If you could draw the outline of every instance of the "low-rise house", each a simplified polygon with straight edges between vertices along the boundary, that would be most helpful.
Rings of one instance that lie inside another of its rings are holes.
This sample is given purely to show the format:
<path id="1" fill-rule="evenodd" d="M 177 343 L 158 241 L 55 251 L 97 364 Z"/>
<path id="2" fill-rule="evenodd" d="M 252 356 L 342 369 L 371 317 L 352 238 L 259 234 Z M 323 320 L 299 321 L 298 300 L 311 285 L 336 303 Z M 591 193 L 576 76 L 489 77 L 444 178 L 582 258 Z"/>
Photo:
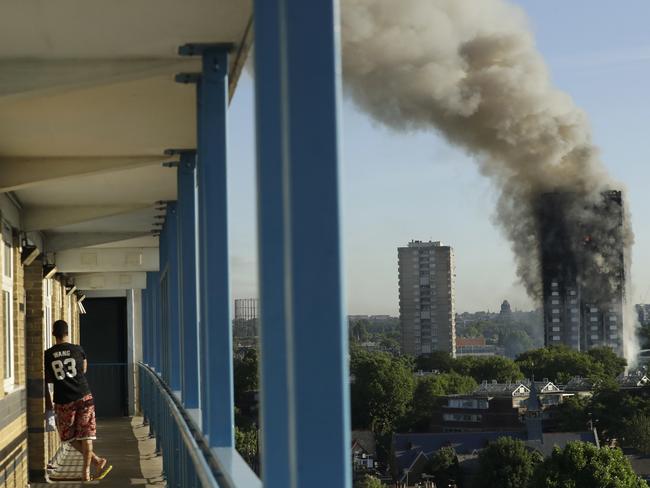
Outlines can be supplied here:
<path id="1" fill-rule="evenodd" d="M 364 472 L 375 469 L 376 449 L 376 444 L 373 432 L 369 431 L 352 431 L 352 447 L 353 469 L 355 472 Z"/>
<path id="2" fill-rule="evenodd" d="M 421 433 L 395 434 L 393 438 L 393 464 L 395 476 L 402 482 L 417 483 L 426 472 L 431 455 L 443 447 L 452 447 L 456 453 L 463 476 L 463 487 L 474 487 L 474 475 L 476 471 L 479 452 L 500 437 L 508 437 L 522 440 L 531 449 L 536 450 L 546 457 L 550 455 L 555 447 L 563 448 L 568 443 L 574 441 L 588 442 L 599 446 L 598 438 L 595 430 L 580 432 L 556 433 L 544 433 L 542 427 L 543 412 L 544 408 L 541 391 L 537 388 L 538 382 L 524 389 L 519 384 L 514 390 L 521 396 L 527 389 L 526 408 L 521 424 L 523 429 L 509 430 Z"/>
<path id="3" fill-rule="evenodd" d="M 650 379 L 643 370 L 638 370 L 627 375 L 623 374 L 619 375 L 616 380 L 618 384 L 621 389 L 640 388 L 646 386 L 650 383 Z"/>
<path id="4" fill-rule="evenodd" d="M 524 430 L 523 417 L 531 390 L 532 382 L 525 380 L 521 382 L 501 383 L 484 381 L 474 392 L 464 395 L 452 395 L 444 397 L 444 402 L 441 408 L 432 412 L 431 432 L 459 432 L 508 430 L 513 431 Z M 552 382 L 546 380 L 534 383 L 544 410 L 543 417 L 548 418 L 547 408 L 561 403 L 567 394 Z"/>

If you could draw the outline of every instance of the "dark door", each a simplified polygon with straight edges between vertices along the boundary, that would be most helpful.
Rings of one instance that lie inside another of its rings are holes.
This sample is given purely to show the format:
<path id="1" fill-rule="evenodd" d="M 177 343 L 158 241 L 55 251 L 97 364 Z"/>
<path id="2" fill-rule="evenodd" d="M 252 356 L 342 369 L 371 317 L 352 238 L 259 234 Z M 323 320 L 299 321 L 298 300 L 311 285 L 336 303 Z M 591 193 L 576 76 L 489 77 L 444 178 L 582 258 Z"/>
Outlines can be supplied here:
<path id="1" fill-rule="evenodd" d="M 86 353 L 88 361 L 88 367 L 87 376 L 91 390 L 95 399 L 97 417 L 115 417 L 128 415 L 127 380 L 127 331 L 126 298 L 122 297 L 116 298 L 87 298 L 83 303 L 87 313 L 81 316 L 80 329 L 80 342 Z"/>

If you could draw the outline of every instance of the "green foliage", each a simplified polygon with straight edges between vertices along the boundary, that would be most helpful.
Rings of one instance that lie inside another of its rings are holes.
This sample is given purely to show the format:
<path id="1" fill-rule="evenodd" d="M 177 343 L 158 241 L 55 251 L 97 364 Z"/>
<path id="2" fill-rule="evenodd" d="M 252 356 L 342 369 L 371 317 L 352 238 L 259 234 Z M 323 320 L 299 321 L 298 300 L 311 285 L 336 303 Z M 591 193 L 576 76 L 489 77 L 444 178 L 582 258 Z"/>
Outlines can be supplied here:
<path id="1" fill-rule="evenodd" d="M 448 353 L 443 351 L 434 351 L 430 353 L 421 355 L 415 359 L 415 369 L 423 371 L 437 371 L 443 373 L 452 371 L 456 360 Z"/>
<path id="2" fill-rule="evenodd" d="M 396 355 L 400 353 L 401 349 L 401 346 L 399 341 L 392 337 L 387 335 L 382 335 L 379 342 L 381 349 Z"/>
<path id="3" fill-rule="evenodd" d="M 625 444 L 636 449 L 642 454 L 646 456 L 650 454 L 650 416 L 646 413 L 637 413 L 625 422 Z"/>
<path id="4" fill-rule="evenodd" d="M 593 348 L 587 351 L 587 355 L 596 363 L 601 365 L 604 371 L 605 375 L 614 378 L 623 373 L 628 365 L 626 359 L 619 357 L 610 347 L 601 347 Z"/>
<path id="5" fill-rule="evenodd" d="M 628 431 L 627 424 L 637 413 L 643 413 L 650 416 L 650 399 L 623 391 L 616 388 L 611 389 L 601 389 L 595 393 L 590 403 L 590 408 L 594 418 L 597 422 L 598 431 L 600 435 L 604 440 L 608 441 L 614 438 L 620 439 L 625 438 L 626 431 Z"/>
<path id="6" fill-rule="evenodd" d="M 360 343 L 370 340 L 370 335 L 368 329 L 370 325 L 368 320 L 358 320 L 351 323 L 349 328 L 351 341 Z"/>
<path id="7" fill-rule="evenodd" d="M 553 346 L 525 352 L 516 358 L 516 362 L 526 377 L 534 376 L 538 379 L 545 378 L 555 382 L 564 383 L 575 376 L 597 379 L 607 376 L 603 364 L 599 362 L 590 355 L 573 350 L 565 346 Z"/>
<path id="8" fill-rule="evenodd" d="M 433 476 L 437 486 L 445 487 L 458 480 L 460 476 L 460 469 L 456 453 L 454 449 L 450 447 L 445 447 L 433 453 L 424 471 L 424 472 Z"/>
<path id="9" fill-rule="evenodd" d="M 505 355 L 509 357 L 515 357 L 522 353 L 532 349 L 534 346 L 534 340 L 524 330 L 518 329 L 509 329 L 499 334 L 499 345 L 504 347 Z"/>
<path id="10" fill-rule="evenodd" d="M 523 375 L 517 364 L 508 358 L 497 356 L 477 357 L 471 356 L 457 358 L 452 369 L 461 375 L 473 377 L 478 383 L 484 380 L 496 380 L 500 382 L 516 381 L 522 379 Z"/>
<path id="11" fill-rule="evenodd" d="M 412 399 L 415 386 L 415 380 L 412 370 L 412 364 L 409 359 L 384 353 L 367 353 L 363 351 L 355 350 L 352 355 L 350 367 L 354 380 L 351 385 L 352 421 L 354 428 L 363 429 L 369 429 L 376 433 L 385 433 L 392 432 L 395 421 L 405 413 Z"/>
<path id="12" fill-rule="evenodd" d="M 648 488 L 647 484 L 634 473 L 629 462 L 621 450 L 604 447 L 600 449 L 593 444 L 580 442 L 570 442 L 563 450 L 556 448 L 550 457 L 540 465 L 535 475 L 531 488 Z"/>
<path id="13" fill-rule="evenodd" d="M 238 406 L 243 396 L 246 392 L 257 390 L 258 386 L 258 357 L 256 349 L 253 348 L 244 350 L 241 354 L 236 354 L 233 363 L 233 374 L 235 402 Z"/>
<path id="14" fill-rule="evenodd" d="M 257 460 L 258 452 L 258 433 L 257 429 L 253 427 L 249 428 L 242 428 L 235 426 L 235 437 L 236 449 L 248 464 L 254 469 L 256 468 L 258 459 Z"/>
<path id="15" fill-rule="evenodd" d="M 536 467 L 541 461 L 541 455 L 535 451 L 529 451 L 521 440 L 502 437 L 482 450 L 479 454 L 479 486 L 483 488 L 526 488 L 533 477 Z"/>
<path id="16" fill-rule="evenodd" d="M 471 392 L 477 387 L 477 383 L 470 377 L 462 376 L 456 373 L 442 373 L 442 374 L 426 376 L 418 379 L 413 396 L 412 409 L 408 416 L 410 423 L 409 429 L 416 432 L 427 432 L 433 411 L 440 406 L 442 400 L 441 396 L 453 394 L 462 394 Z"/>
<path id="17" fill-rule="evenodd" d="M 373 476 L 366 474 L 362 479 L 356 482 L 354 488 L 381 488 L 384 486 L 379 479 Z"/>
<path id="18" fill-rule="evenodd" d="M 521 371 L 515 362 L 507 358 L 499 356 L 475 357 L 477 356 L 466 356 L 454 359 L 448 353 L 440 351 L 436 351 L 429 354 L 419 356 L 415 362 L 415 369 L 425 371 L 437 371 L 442 373 L 453 372 L 458 373 L 459 375 L 472 377 L 478 382 L 495 379 L 500 382 L 515 381 L 523 378 Z"/>
<path id="19" fill-rule="evenodd" d="M 553 417 L 556 421 L 556 430 L 559 432 L 577 432 L 586 430 L 588 427 L 589 417 L 590 401 L 589 397 L 571 396 L 564 399 L 562 403 L 553 409 Z"/>

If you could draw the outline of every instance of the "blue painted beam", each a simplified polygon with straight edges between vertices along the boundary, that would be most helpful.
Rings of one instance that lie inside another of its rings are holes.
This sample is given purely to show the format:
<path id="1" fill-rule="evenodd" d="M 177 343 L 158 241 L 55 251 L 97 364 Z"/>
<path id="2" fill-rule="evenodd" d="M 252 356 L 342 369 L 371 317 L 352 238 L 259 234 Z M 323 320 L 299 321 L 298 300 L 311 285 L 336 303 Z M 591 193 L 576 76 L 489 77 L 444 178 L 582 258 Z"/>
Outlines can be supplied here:
<path id="1" fill-rule="evenodd" d="M 260 312 L 260 421 L 263 434 L 260 438 L 262 478 L 268 488 L 283 488 L 291 486 L 291 478 L 289 448 L 289 399 L 287 361 L 287 340 L 285 298 L 285 236 L 282 129 L 282 95 L 280 75 L 280 32 L 278 20 L 278 1 L 257 0 L 255 4 L 255 70 L 257 161 L 257 200 Z"/>
<path id="2" fill-rule="evenodd" d="M 200 371 L 199 366 L 197 295 L 196 226 L 196 208 L 195 204 L 196 196 L 196 150 L 180 151 L 180 162 L 178 168 L 177 190 L 178 198 L 178 232 L 180 272 L 181 312 L 181 340 L 183 363 L 182 392 L 182 400 L 186 409 L 198 409 L 200 405 L 199 386 Z"/>
<path id="3" fill-rule="evenodd" d="M 194 80 L 197 84 L 197 137 L 198 224 L 200 303 L 199 314 L 201 350 L 201 370 L 204 374 L 201 380 L 202 427 L 207 436 L 210 447 L 234 447 L 234 415 L 232 350 L 229 277 L 227 187 L 226 168 L 227 154 L 228 50 L 231 46 L 217 45 L 190 45 L 179 48 L 179 55 L 201 55 L 202 69 L 200 76 Z"/>
<path id="4" fill-rule="evenodd" d="M 273 190 L 284 196 L 282 206 L 276 203 L 263 219 L 281 227 L 285 241 L 281 243 L 264 230 L 265 222 L 260 223 L 261 271 L 272 268 L 268 261 L 285 259 L 283 273 L 287 344 L 288 407 L 290 484 L 284 486 L 318 488 L 351 487 L 349 396 L 349 377 L 347 363 L 347 329 L 344 317 L 340 236 L 338 114 L 340 90 L 340 70 L 337 1 L 257 0 L 255 4 L 256 31 L 264 37 L 256 43 L 257 66 L 263 69 L 255 74 L 258 94 L 258 129 L 262 127 L 258 141 L 258 165 L 273 168 L 257 174 L 261 203 L 273 202 L 269 195 Z M 281 361 L 263 360 L 263 377 L 274 373 Z M 273 281 L 262 276 L 262 296 L 268 296 Z M 272 441 L 266 439 L 264 457 L 274 448 Z M 270 300 L 264 299 L 262 314 L 268 313 Z M 279 135 L 267 127 L 279 124 Z M 275 58 L 272 64 L 263 62 L 267 55 Z M 265 478 L 265 483 L 280 487 L 274 480 Z M 262 331 L 267 325 L 267 317 L 262 315 Z M 266 416 L 274 410 L 263 404 Z M 264 402 L 275 401 L 265 392 Z M 279 95 L 277 104 L 267 99 Z M 263 355 L 275 354 L 272 350 L 264 350 Z M 265 429 L 272 420 L 266 417 Z M 278 306 L 270 308 L 277 313 Z"/>
<path id="5" fill-rule="evenodd" d="M 184 365 L 181 355 L 180 300 L 179 269 L 178 219 L 177 202 L 168 202 L 167 207 L 166 231 L 167 247 L 167 260 L 168 312 L 168 346 L 167 350 L 169 355 L 168 362 L 169 371 L 168 376 L 168 384 L 172 391 L 180 392 L 181 386 L 182 369 Z"/>

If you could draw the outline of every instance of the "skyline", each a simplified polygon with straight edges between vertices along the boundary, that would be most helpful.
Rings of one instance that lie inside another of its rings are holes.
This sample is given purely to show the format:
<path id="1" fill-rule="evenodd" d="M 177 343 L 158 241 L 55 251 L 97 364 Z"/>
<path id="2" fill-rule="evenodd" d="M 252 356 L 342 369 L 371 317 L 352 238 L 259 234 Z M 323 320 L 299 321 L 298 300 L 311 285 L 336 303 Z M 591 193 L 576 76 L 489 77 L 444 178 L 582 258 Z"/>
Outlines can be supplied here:
<path id="1" fill-rule="evenodd" d="M 399 133 L 373 122 L 343 96 L 342 113 L 342 189 L 343 243 L 349 314 L 397 314 L 397 248 L 406 244 L 412 239 L 441 241 L 455 249 L 457 280 L 456 293 L 458 311 L 496 310 L 505 298 L 517 309 L 531 309 L 534 305 L 515 276 L 513 257 L 507 241 L 493 222 L 496 193 L 489 181 L 480 174 L 471 157 L 430 132 Z M 633 1 L 624 12 L 604 5 L 591 6 L 588 10 L 577 5 L 561 6 L 562 13 L 551 6 L 524 1 L 518 3 L 527 13 L 540 50 L 558 87 L 568 93 L 589 116 L 596 145 L 600 146 L 603 162 L 614 178 L 626 184 L 625 192 L 636 238 L 631 269 L 633 289 L 627 291 L 633 303 L 650 300 L 650 257 L 645 249 L 650 249 L 650 234 L 643 224 L 644 211 L 650 204 L 643 182 L 650 175 L 644 163 L 650 156 L 650 143 L 643 136 L 643 116 L 650 108 L 642 81 L 650 72 L 650 38 L 640 19 L 650 14 L 650 7 L 640 1 Z M 230 170 L 232 297 L 256 296 L 255 206 L 254 193 L 254 111 L 251 74 L 247 71 L 242 77 L 230 111 L 230 149 L 233 163 Z M 585 24 L 580 36 L 575 36 L 574 24 L 578 19 Z"/>

